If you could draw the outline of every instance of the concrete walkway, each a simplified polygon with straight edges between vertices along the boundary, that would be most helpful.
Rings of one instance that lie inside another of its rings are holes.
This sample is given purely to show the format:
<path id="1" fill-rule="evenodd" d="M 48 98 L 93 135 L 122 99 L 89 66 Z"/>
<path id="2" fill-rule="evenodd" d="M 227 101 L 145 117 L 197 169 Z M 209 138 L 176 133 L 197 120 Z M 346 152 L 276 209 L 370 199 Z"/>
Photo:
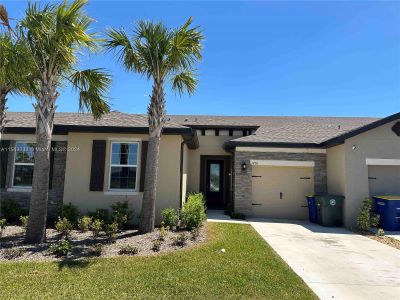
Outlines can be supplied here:
<path id="1" fill-rule="evenodd" d="M 231 217 L 227 215 L 225 215 L 223 210 L 207 210 L 207 222 L 214 222 L 233 223 L 242 223 L 247 224 L 249 223 L 245 220 L 231 219 Z"/>
<path id="2" fill-rule="evenodd" d="M 256 230 L 321 299 L 400 299 L 400 251 L 396 249 L 362 236 L 353 233 L 343 228 L 329 228 L 304 222 L 252 219 L 248 221 Z"/>

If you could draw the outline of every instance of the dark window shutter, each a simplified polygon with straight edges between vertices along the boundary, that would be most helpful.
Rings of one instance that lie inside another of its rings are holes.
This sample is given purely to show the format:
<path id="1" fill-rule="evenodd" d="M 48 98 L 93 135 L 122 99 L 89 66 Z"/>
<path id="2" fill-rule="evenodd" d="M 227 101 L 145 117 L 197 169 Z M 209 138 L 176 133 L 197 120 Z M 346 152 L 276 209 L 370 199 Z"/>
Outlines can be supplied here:
<path id="1" fill-rule="evenodd" d="M 104 176 L 106 153 L 106 140 L 93 140 L 92 149 L 91 175 L 90 180 L 90 191 L 103 191 Z"/>
<path id="2" fill-rule="evenodd" d="M 9 140 L 1 140 L 0 143 L 0 188 L 5 188 L 6 179 L 7 171 L 8 157 L 10 142 Z"/>
<path id="3" fill-rule="evenodd" d="M 49 189 L 52 189 L 53 174 L 54 164 L 54 157 L 55 153 L 54 149 L 56 146 L 56 142 L 52 141 L 51 143 L 50 156 L 50 163 L 49 180 Z"/>
<path id="4" fill-rule="evenodd" d="M 139 191 L 142 192 L 144 191 L 145 175 L 146 164 L 147 156 L 148 145 L 148 141 L 142 141 L 141 148 L 141 156 L 140 175 L 140 184 Z"/>

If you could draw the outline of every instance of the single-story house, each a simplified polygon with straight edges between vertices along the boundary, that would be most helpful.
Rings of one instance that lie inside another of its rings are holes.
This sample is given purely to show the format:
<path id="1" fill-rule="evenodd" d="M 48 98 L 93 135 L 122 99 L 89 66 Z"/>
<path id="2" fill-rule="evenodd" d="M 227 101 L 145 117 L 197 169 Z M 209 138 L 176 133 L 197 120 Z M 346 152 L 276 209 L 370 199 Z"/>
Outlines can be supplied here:
<path id="1" fill-rule="evenodd" d="M 161 141 L 156 207 L 158 221 L 162 209 L 169 207 L 180 208 L 189 191 L 200 191 L 205 194 L 208 207 L 222 209 L 229 207 L 238 213 L 253 216 L 294 219 L 307 219 L 306 194 L 325 193 L 345 195 L 344 218 L 346 227 L 354 225 L 361 202 L 366 197 L 376 194 L 400 194 L 400 112 L 382 119 L 351 117 L 265 117 L 182 115 L 169 115 Z M 49 207 L 51 213 L 57 203 L 73 203 L 84 213 L 100 208 L 108 208 L 114 202 L 127 200 L 136 213 L 140 213 L 148 139 L 147 115 L 112 112 L 95 122 L 90 114 L 68 113 L 56 113 L 52 144 L 49 192 Z M 0 166 L 0 179 L 1 197 L 11 197 L 27 208 L 29 202 L 34 160 L 31 146 L 35 141 L 35 118 L 32 112 L 8 112 L 6 127 L 1 137 Z"/>

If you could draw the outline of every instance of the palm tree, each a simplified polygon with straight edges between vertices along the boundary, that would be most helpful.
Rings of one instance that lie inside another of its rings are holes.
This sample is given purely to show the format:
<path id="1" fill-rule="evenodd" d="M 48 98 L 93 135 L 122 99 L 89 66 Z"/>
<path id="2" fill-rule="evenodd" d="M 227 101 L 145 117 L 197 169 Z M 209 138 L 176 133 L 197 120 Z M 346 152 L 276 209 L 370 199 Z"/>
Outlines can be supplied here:
<path id="1" fill-rule="evenodd" d="M 25 239 L 31 243 L 39 243 L 45 240 L 45 231 L 47 214 L 48 186 L 50 162 L 50 144 L 52 136 L 54 115 L 56 110 L 56 101 L 59 95 L 59 88 L 69 83 L 79 92 L 79 110 L 89 109 L 95 118 L 99 118 L 103 114 L 108 112 L 110 108 L 105 95 L 111 82 L 110 76 L 101 69 L 89 69 L 81 71 L 76 70 L 78 51 L 84 50 L 91 51 L 98 49 L 97 44 L 98 40 L 94 34 L 88 32 L 89 27 L 94 21 L 85 14 L 84 9 L 87 0 L 76 0 L 69 4 L 65 1 L 59 4 L 46 4 L 42 6 L 35 4 L 29 4 L 24 18 L 20 23 L 22 37 L 27 41 L 30 54 L 35 66 L 34 82 L 38 84 L 38 90 L 34 95 L 36 101 L 34 105 L 36 118 L 36 144 L 35 159 L 29 215 L 29 221 Z"/>
<path id="2" fill-rule="evenodd" d="M 105 46 L 109 50 L 116 50 L 118 59 L 126 70 L 136 72 L 145 76 L 154 82 L 148 108 L 149 139 L 145 177 L 145 183 L 139 229 L 144 233 L 154 231 L 156 188 L 160 141 L 162 130 L 166 120 L 164 85 L 169 79 L 174 90 L 181 94 L 186 90 L 191 95 L 195 90 L 197 82 L 194 66 L 202 58 L 201 54 L 203 35 L 199 27 L 190 28 L 193 19 L 189 18 L 183 26 L 172 30 L 167 28 L 161 23 L 155 23 L 148 21 L 139 21 L 134 29 L 133 36 L 129 38 L 124 30 L 112 29 L 108 31 L 108 39 Z"/>
<path id="3" fill-rule="evenodd" d="M 30 60 L 27 45 L 24 40 L 15 35 L 9 22 L 8 14 L 6 8 L 0 4 L 0 25 L 3 25 L 8 31 L 0 31 L 0 134 L 2 133 L 5 125 L 7 96 L 10 94 L 17 94 L 19 93 L 30 94 L 32 90 L 28 80 L 25 78 L 29 78 L 33 69 L 32 61 Z"/>

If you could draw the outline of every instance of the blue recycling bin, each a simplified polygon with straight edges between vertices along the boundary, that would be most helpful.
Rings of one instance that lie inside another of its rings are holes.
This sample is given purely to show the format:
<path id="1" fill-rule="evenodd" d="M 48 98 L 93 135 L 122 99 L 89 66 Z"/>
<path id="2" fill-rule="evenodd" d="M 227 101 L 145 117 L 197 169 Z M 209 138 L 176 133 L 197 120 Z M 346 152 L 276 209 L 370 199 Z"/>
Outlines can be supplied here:
<path id="1" fill-rule="evenodd" d="M 400 230 L 400 196 L 373 196 L 374 202 L 375 212 L 380 215 L 379 227 L 385 230 L 391 231 L 395 231 Z"/>
<path id="2" fill-rule="evenodd" d="M 306 197 L 308 205 L 309 217 L 309 221 L 313 223 L 318 223 L 318 213 L 315 196 L 313 195 L 307 195 Z"/>

